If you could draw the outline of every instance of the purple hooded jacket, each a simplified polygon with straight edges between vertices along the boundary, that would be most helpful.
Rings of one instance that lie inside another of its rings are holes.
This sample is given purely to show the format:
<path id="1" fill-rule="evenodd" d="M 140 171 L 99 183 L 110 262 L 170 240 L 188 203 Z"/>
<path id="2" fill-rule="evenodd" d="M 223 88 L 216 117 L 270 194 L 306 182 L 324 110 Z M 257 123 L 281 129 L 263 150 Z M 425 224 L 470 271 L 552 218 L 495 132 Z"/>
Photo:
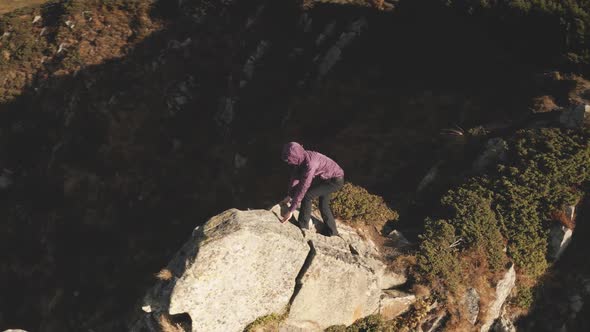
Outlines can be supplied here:
<path id="1" fill-rule="evenodd" d="M 292 198 L 290 212 L 294 212 L 302 200 L 310 186 L 313 179 L 317 176 L 325 180 L 333 178 L 344 177 L 344 172 L 340 166 L 334 161 L 328 157 L 318 152 L 305 150 L 299 143 L 291 142 L 284 145 L 282 153 L 282 159 L 290 165 L 295 166 L 290 180 L 288 196 Z"/>

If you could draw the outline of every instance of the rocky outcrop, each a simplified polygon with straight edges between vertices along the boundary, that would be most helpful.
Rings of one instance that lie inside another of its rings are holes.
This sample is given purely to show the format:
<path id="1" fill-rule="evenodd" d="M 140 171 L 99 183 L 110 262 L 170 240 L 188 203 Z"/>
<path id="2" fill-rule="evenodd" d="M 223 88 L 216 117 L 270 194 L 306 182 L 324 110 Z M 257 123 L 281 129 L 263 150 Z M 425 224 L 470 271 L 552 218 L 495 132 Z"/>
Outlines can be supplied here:
<path id="1" fill-rule="evenodd" d="M 590 122 L 590 105 L 581 104 L 573 108 L 565 109 L 560 115 L 559 122 L 564 126 L 568 128 L 580 128 L 586 125 Z"/>
<path id="2" fill-rule="evenodd" d="M 562 224 L 556 224 L 551 227 L 549 231 L 548 256 L 553 262 L 557 261 L 562 254 L 570 243 L 572 238 L 573 233 L 573 229 L 569 228 Z M 567 206 L 564 212 L 565 217 L 573 226 L 573 222 L 575 219 L 575 215 L 576 205 Z"/>
<path id="3" fill-rule="evenodd" d="M 508 150 L 508 145 L 506 141 L 500 138 L 492 138 L 486 142 L 486 146 L 484 151 L 482 153 L 476 160 L 473 165 L 473 168 L 477 171 L 481 171 L 483 170 L 493 163 L 506 159 L 506 153 Z"/>
<path id="4" fill-rule="evenodd" d="M 419 325 L 416 330 L 418 332 L 431 332 L 442 331 L 448 314 L 446 310 L 439 308 L 439 303 L 435 302 L 427 307 L 425 316 L 422 321 Z"/>
<path id="5" fill-rule="evenodd" d="M 467 315 L 467 319 L 470 323 L 474 325 L 476 323 L 479 312 L 479 305 L 480 297 L 476 289 L 470 287 L 466 292 L 463 298 L 463 304 L 465 308 L 465 311 Z"/>
<path id="6" fill-rule="evenodd" d="M 380 307 L 379 312 L 385 320 L 390 320 L 407 311 L 410 307 L 410 306 L 416 302 L 416 297 L 415 295 L 402 292 L 394 290 L 389 290 L 384 293 L 381 299 Z"/>
<path id="7" fill-rule="evenodd" d="M 328 50 L 319 64 L 318 69 L 319 78 L 324 77 L 336 64 L 341 58 L 344 49 L 353 41 L 360 36 L 363 30 L 367 29 L 368 21 L 363 17 L 350 24 L 348 30 L 342 33 L 339 38 L 337 42 Z"/>
<path id="8" fill-rule="evenodd" d="M 397 230 L 393 230 L 388 234 L 388 238 L 392 241 L 394 246 L 400 248 L 401 248 L 413 245 L 412 244 L 401 232 Z"/>
<path id="9" fill-rule="evenodd" d="M 551 260 L 557 261 L 567 247 L 571 241 L 571 238 L 573 234 L 573 230 L 561 225 L 555 225 L 550 228 L 549 234 L 549 240 L 548 255 Z"/>
<path id="10" fill-rule="evenodd" d="M 485 311 L 485 317 L 481 318 L 482 325 L 480 331 L 481 332 L 485 332 L 489 331 L 491 327 L 495 320 L 499 317 L 501 313 L 502 307 L 508 296 L 514 287 L 516 280 L 516 274 L 515 269 L 513 264 L 498 283 L 496 287 L 495 296 L 494 300 L 490 303 L 489 307 Z"/>
<path id="11" fill-rule="evenodd" d="M 501 316 L 494 323 L 491 329 L 491 331 L 496 332 L 516 332 L 516 328 L 513 323 L 511 319 L 508 318 L 505 310 L 504 310 Z"/>
<path id="12" fill-rule="evenodd" d="M 442 162 L 438 162 L 433 166 L 432 166 L 428 172 L 422 179 L 419 184 L 417 188 L 417 192 L 419 192 L 426 188 L 428 186 L 437 178 L 439 171 L 440 165 L 441 167 Z"/>
<path id="13" fill-rule="evenodd" d="M 413 300 L 413 295 L 384 291 L 405 282 L 405 277 L 388 271 L 379 258 L 379 252 L 372 242 L 363 240 L 353 229 L 343 225 L 339 226 L 341 237 L 328 237 L 312 232 L 303 232 L 293 224 L 279 222 L 280 208 L 276 207 L 271 211 L 263 210 L 240 211 L 233 209 L 216 216 L 194 231 L 192 236 L 166 268 L 171 272 L 171 278 L 159 281 L 148 293 L 141 305 L 148 313 L 138 320 L 132 331 L 152 331 L 149 325 L 150 317 L 163 313 L 172 315 L 187 314 L 192 318 L 192 331 L 242 331 L 245 326 L 259 317 L 281 312 L 290 307 L 286 320 L 281 324 L 281 331 L 320 331 L 331 325 L 344 324 L 349 325 L 359 318 L 379 312 L 393 316 L 404 311 Z"/>

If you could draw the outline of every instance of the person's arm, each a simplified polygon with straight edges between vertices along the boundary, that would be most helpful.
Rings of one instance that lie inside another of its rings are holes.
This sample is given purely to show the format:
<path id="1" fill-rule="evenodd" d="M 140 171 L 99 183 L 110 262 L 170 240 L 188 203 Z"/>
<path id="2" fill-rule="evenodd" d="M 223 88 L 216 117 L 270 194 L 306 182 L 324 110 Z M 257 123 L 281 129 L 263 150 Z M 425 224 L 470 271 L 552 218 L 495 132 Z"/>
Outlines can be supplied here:
<path id="1" fill-rule="evenodd" d="M 287 193 L 287 197 L 284 199 L 291 201 L 294 195 L 293 195 L 295 187 L 297 186 L 299 182 L 297 168 L 293 168 L 290 178 L 289 183 L 289 185 Z"/>
<path id="2" fill-rule="evenodd" d="M 312 181 L 314 177 L 315 168 L 311 165 L 305 165 L 304 173 L 301 180 L 294 189 L 290 208 L 288 213 L 293 213 L 297 208 L 297 207 L 301 202 L 307 191 L 311 185 Z"/>

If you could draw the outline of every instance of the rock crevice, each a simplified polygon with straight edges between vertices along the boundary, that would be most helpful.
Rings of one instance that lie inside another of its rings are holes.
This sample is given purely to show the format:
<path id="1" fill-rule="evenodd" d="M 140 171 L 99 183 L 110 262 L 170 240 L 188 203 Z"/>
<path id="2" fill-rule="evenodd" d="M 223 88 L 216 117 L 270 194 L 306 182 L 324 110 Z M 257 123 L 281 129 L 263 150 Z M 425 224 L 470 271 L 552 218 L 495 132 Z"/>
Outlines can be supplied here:
<path id="1" fill-rule="evenodd" d="M 136 321 L 131 331 L 155 331 L 152 324 L 161 315 L 189 314 L 193 331 L 241 331 L 250 323 L 260 316 L 282 313 L 288 306 L 289 310 L 280 331 L 320 331 L 331 325 L 344 324 L 348 325 L 365 316 L 380 312 L 396 315 L 404 311 L 415 300 L 412 295 L 384 291 L 405 283 L 406 277 L 390 272 L 380 258 L 379 251 L 372 242 L 364 240 L 350 227 L 339 225 L 341 237 L 328 237 L 312 232 L 301 232 L 296 225 L 278 223 L 276 207 L 272 211 L 262 210 L 241 211 L 232 209 L 212 218 L 204 225 L 195 229 L 191 237 L 166 267 L 171 273 L 171 279 L 158 281 L 145 297 L 141 306 L 145 310 Z"/>

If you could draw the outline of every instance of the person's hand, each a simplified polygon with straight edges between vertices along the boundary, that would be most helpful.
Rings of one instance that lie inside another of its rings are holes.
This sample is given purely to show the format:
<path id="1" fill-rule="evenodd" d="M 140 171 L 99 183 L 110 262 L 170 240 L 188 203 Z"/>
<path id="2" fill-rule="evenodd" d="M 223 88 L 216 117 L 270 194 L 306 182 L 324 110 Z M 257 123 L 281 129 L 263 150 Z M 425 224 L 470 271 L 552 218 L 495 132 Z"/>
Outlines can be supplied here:
<path id="1" fill-rule="evenodd" d="M 281 221 L 281 223 L 283 223 L 287 221 L 292 217 L 293 213 L 294 212 L 288 212 L 282 216 L 284 218 Z"/>

